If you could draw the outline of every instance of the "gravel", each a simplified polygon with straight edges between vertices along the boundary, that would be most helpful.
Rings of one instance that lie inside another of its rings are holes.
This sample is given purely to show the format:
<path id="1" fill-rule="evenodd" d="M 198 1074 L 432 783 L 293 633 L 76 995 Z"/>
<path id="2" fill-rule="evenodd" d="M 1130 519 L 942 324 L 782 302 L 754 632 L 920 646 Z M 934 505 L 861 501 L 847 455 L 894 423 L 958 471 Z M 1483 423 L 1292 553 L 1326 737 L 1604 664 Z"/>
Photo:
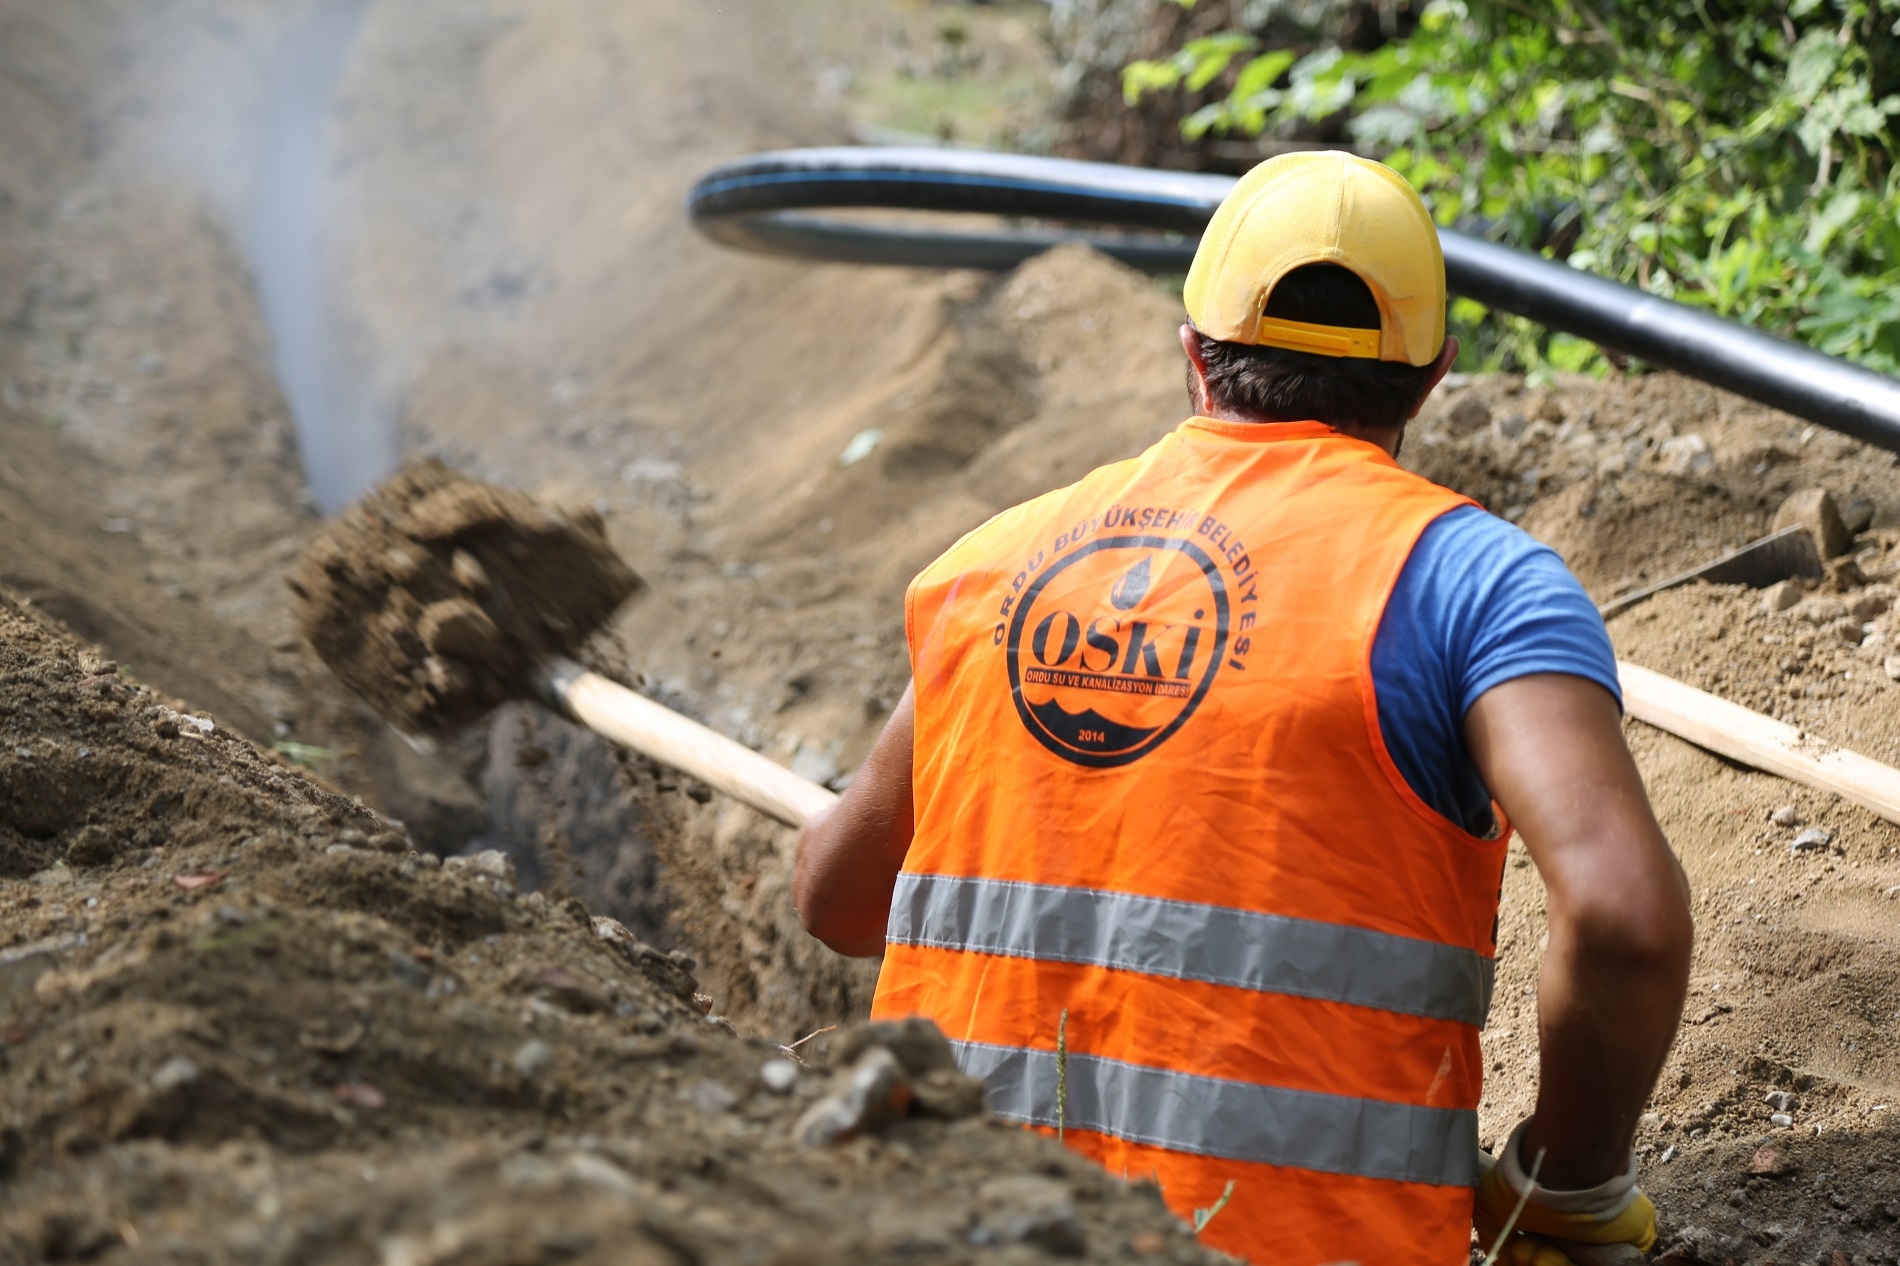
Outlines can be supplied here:
<path id="1" fill-rule="evenodd" d="M 1790 845 L 1790 853 L 1797 853 L 1824 850 L 1833 842 L 1833 832 L 1819 828 L 1808 828 L 1795 836 Z"/>

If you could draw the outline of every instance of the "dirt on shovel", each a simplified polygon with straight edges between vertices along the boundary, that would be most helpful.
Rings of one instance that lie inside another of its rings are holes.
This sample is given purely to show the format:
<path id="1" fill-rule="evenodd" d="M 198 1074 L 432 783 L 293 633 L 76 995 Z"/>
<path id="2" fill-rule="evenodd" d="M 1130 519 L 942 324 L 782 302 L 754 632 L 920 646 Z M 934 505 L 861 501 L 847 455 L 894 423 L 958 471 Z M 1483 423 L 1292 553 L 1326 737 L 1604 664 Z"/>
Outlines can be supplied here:
<path id="1" fill-rule="evenodd" d="M 553 656 L 572 655 L 644 583 L 612 549 L 598 514 L 553 510 L 520 493 L 461 476 L 436 460 L 412 462 L 337 518 L 306 550 L 290 579 L 304 636 L 341 681 L 406 734 L 443 736 L 472 723 L 502 702 L 532 695 L 535 667 Z"/>

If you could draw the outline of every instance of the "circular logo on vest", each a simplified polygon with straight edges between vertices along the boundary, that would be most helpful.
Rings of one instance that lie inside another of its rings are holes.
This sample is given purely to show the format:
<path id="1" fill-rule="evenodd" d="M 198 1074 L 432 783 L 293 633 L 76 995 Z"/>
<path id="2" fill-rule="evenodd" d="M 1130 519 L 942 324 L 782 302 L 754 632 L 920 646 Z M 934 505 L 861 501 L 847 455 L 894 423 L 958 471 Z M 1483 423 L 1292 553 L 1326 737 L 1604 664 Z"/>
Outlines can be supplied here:
<path id="1" fill-rule="evenodd" d="M 1012 694 L 1021 722 L 1046 748 L 1074 764 L 1096 768 L 1126 765 L 1154 750 L 1184 724 L 1201 703 L 1222 665 L 1228 639 L 1230 599 L 1215 559 L 1191 541 L 1151 535 L 1125 535 L 1098 539 L 1055 561 L 1024 590 L 1007 631 L 1006 658 Z"/>

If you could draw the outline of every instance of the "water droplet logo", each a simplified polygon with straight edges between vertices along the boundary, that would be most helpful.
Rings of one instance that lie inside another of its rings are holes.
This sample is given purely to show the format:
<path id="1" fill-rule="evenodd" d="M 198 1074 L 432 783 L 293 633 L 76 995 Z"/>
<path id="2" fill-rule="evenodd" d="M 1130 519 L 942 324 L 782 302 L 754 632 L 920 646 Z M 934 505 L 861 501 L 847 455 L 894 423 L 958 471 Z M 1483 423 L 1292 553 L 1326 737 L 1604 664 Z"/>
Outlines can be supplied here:
<path id="1" fill-rule="evenodd" d="M 1147 593 L 1151 582 L 1151 568 L 1153 554 L 1144 556 L 1136 565 L 1128 569 L 1116 583 L 1110 594 L 1110 600 L 1115 609 L 1127 612 L 1139 605 Z"/>
<path id="2" fill-rule="evenodd" d="M 1194 541 L 1146 534 L 1100 538 L 1054 562 L 1026 588 L 1016 606 L 1006 640 L 1008 677 L 1019 719 L 1042 746 L 1070 763 L 1094 769 L 1128 765 L 1161 745 L 1192 717 L 1220 672 L 1229 638 L 1229 597 L 1217 562 Z"/>

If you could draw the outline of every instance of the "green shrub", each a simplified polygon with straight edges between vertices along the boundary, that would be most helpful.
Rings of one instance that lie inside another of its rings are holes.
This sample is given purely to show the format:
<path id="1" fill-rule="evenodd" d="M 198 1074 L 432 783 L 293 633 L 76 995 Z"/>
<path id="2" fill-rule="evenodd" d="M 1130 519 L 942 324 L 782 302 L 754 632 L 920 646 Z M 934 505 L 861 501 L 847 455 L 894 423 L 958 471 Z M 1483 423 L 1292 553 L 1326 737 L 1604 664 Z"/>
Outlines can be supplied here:
<path id="1" fill-rule="evenodd" d="M 1894 117 L 1900 110 L 1900 5 L 1890 0 L 1786 0 L 1782 3 L 1710 0 L 1432 0 L 1405 11 L 1404 33 L 1369 52 L 1330 47 L 1300 57 L 1237 31 L 1193 41 L 1168 60 L 1135 62 L 1124 73 L 1125 97 L 1226 82 L 1228 95 L 1182 120 L 1185 136 L 1286 134 L 1303 123 L 1342 118 L 1354 145 L 1406 173 L 1442 222 L 1475 225 L 1494 239 L 1552 250 L 1574 265 L 1748 322 L 1889 373 L 1900 369 L 1900 177 L 1896 177 Z M 1492 368 L 1597 370 L 1603 358 L 1594 346 L 1459 299 L 1452 318 L 1471 348 L 1468 365 Z"/>

